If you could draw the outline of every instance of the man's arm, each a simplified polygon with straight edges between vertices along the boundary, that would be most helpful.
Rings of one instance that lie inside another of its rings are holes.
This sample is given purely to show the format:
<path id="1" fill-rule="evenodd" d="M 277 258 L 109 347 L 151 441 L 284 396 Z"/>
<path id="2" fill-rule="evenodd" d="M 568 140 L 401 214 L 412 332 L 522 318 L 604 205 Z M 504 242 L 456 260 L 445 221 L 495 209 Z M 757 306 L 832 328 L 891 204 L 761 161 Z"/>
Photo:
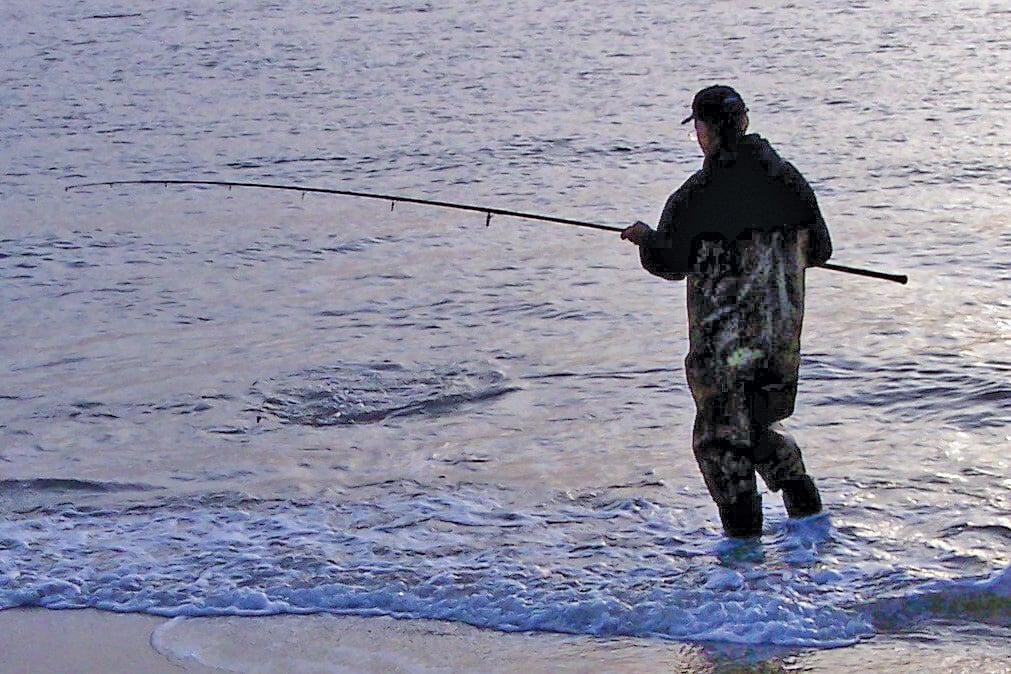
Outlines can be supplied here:
<path id="1" fill-rule="evenodd" d="M 799 171 L 787 161 L 784 178 L 811 213 L 808 241 L 808 266 L 817 266 L 823 264 L 831 257 L 833 250 L 830 234 L 819 207 L 815 193 L 809 184 Z"/>
<path id="2" fill-rule="evenodd" d="M 687 253 L 686 249 L 687 243 L 681 240 L 675 224 L 678 210 L 693 188 L 697 180 L 697 174 L 669 197 L 663 209 L 656 230 L 641 222 L 636 223 L 622 232 L 622 238 L 631 241 L 639 246 L 641 265 L 650 273 L 663 279 L 678 281 L 686 278 Z"/>

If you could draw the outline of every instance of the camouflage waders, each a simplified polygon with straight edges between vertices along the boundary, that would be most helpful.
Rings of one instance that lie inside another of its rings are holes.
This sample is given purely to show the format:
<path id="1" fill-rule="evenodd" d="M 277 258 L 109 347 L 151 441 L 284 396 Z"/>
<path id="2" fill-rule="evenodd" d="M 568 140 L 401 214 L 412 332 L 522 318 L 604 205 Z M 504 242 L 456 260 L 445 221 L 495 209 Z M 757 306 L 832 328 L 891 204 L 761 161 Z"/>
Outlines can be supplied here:
<path id="1" fill-rule="evenodd" d="M 761 501 L 757 491 L 756 470 L 771 491 L 782 489 L 790 516 L 812 514 L 821 508 L 816 488 L 806 473 L 798 445 L 776 423 L 793 413 L 800 361 L 800 338 L 803 314 L 806 231 L 751 232 L 737 241 L 702 241 L 697 248 L 694 269 L 688 275 L 688 305 L 691 347 L 685 362 L 687 377 L 697 408 L 692 447 L 709 492 L 719 509 L 724 526 L 730 535 L 758 535 L 761 531 Z"/>

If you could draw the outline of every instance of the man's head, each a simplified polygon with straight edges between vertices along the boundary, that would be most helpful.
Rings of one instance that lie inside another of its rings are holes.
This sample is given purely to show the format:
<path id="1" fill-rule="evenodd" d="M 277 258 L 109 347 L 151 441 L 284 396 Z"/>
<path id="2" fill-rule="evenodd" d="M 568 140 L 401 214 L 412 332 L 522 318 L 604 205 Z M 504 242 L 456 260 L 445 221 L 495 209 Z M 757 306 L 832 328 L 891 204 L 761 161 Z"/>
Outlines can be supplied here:
<path id="1" fill-rule="evenodd" d="M 681 123 L 694 121 L 698 143 L 708 157 L 721 147 L 728 149 L 747 129 L 749 121 L 747 108 L 742 98 L 733 88 L 723 85 L 714 85 L 700 90 L 695 96 L 692 103 L 692 114 Z"/>

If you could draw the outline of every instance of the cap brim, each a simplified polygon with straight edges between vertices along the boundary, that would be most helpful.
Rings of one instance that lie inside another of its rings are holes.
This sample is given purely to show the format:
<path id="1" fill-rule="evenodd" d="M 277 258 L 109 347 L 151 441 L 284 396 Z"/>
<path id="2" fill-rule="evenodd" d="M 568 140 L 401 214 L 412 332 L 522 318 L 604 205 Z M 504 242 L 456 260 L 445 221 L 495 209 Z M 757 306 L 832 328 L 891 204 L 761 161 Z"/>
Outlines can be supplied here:
<path id="1" fill-rule="evenodd" d="M 693 114 L 681 121 L 681 124 L 685 124 L 695 119 L 694 114 Z"/>

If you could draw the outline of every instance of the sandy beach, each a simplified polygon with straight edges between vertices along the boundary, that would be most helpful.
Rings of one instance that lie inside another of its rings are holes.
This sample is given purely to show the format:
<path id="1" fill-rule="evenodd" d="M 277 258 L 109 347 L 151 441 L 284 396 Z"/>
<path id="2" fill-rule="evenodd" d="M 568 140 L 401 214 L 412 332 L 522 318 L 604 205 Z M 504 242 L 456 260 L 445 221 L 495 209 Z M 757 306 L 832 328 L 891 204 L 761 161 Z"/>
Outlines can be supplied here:
<path id="1" fill-rule="evenodd" d="M 164 674 L 225 672 L 390 674 L 416 672 L 503 674 L 516 672 L 566 674 L 615 671 L 622 674 L 685 673 L 809 672 L 818 674 L 858 672 L 1007 674 L 1011 669 L 1006 645 L 983 639 L 959 654 L 933 644 L 925 633 L 917 641 L 879 637 L 850 648 L 804 652 L 747 663 L 743 653 L 727 659 L 702 646 L 643 639 L 603 639 L 551 634 L 510 634 L 450 623 L 320 615 L 258 618 L 208 618 L 185 620 L 87 610 L 14 609 L 0 612 L 0 670 L 5 674 Z"/>
<path id="2" fill-rule="evenodd" d="M 215 670 L 192 663 L 184 666 L 174 663 L 151 647 L 150 638 L 153 630 L 166 620 L 133 614 L 115 614 L 90 610 L 76 611 L 52 611 L 44 609 L 15 609 L 0 612 L 0 670 L 6 674 L 35 674 L 60 672 L 86 674 L 140 672 L 151 674 L 177 674 L 181 672 L 211 672 Z"/>

